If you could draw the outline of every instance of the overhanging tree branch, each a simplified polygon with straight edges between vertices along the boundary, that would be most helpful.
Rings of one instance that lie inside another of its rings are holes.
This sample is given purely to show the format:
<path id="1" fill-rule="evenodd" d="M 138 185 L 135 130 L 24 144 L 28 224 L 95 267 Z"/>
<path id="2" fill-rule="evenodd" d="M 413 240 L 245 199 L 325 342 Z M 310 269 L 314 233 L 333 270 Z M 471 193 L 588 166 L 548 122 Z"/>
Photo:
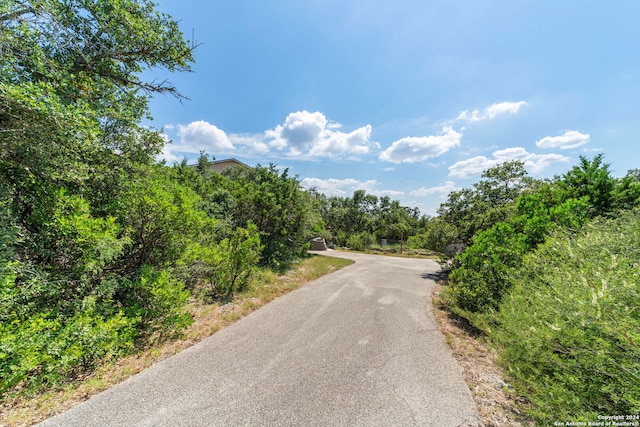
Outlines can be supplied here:
<path id="1" fill-rule="evenodd" d="M 35 9 L 31 6 L 27 6 L 27 7 L 10 12 L 3 15 L 0 15 L 0 22 L 10 21 L 15 19 L 23 15 L 31 13 L 35 13 Z"/>

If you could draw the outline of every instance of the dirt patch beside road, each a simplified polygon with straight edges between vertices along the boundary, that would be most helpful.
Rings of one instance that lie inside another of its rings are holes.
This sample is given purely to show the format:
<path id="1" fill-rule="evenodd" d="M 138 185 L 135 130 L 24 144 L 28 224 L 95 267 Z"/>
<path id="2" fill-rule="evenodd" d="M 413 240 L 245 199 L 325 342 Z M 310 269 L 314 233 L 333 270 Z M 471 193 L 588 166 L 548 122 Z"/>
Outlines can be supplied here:
<path id="1" fill-rule="evenodd" d="M 496 362 L 497 356 L 494 351 L 490 349 L 481 333 L 473 328 L 466 320 L 454 315 L 438 306 L 438 297 L 441 286 L 437 285 L 434 289 L 433 302 L 433 312 L 439 327 L 452 351 L 455 358 L 463 371 L 463 377 L 471 391 L 479 413 L 486 427 L 494 427 L 511 426 L 518 427 L 533 426 L 534 424 L 523 419 L 521 412 L 517 407 L 518 403 L 517 398 L 512 394 L 510 386 L 503 378 L 503 372 Z"/>

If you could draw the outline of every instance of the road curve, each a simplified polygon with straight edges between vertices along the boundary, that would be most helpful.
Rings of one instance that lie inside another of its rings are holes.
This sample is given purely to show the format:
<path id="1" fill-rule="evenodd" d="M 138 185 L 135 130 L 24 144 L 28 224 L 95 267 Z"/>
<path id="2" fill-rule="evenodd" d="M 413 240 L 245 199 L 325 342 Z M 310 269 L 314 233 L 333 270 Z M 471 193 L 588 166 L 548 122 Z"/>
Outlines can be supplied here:
<path id="1" fill-rule="evenodd" d="M 329 252 L 333 256 L 352 258 L 355 264 L 312 282 L 272 302 L 198 344 L 164 361 L 59 415 L 42 422 L 41 426 L 404 426 L 482 426 L 471 394 L 432 316 L 429 299 L 434 282 L 428 277 L 439 268 L 436 263 L 427 260 Z"/>

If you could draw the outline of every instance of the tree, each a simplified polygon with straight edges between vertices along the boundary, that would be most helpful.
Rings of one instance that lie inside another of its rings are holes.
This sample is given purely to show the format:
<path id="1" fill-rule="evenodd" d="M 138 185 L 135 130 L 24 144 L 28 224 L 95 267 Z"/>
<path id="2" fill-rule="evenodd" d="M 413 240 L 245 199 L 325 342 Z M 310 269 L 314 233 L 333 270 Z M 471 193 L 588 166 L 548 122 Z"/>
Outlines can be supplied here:
<path id="1" fill-rule="evenodd" d="M 92 201 L 108 204 L 118 190 L 118 181 L 137 164 L 150 164 L 164 143 L 157 131 L 140 126 L 140 120 L 148 115 L 148 96 L 154 93 L 168 93 L 181 96 L 169 82 L 142 81 L 141 71 L 151 68 L 164 68 L 170 71 L 188 71 L 193 46 L 184 41 L 175 20 L 154 10 L 154 4 L 146 0 L 31 0 L 4 2 L 0 10 L 0 50 L 3 54 L 0 78 L 0 179 L 7 184 L 19 218 L 29 228 L 36 227 L 37 216 L 33 216 L 34 205 L 51 209 L 51 198 L 58 185 L 75 192 L 81 191 Z"/>
<path id="2" fill-rule="evenodd" d="M 414 228 L 413 226 L 418 220 L 411 215 L 415 212 L 411 209 L 403 207 L 397 200 L 391 201 L 388 196 L 383 196 L 380 201 L 380 205 L 375 220 L 375 234 L 381 238 L 387 238 L 401 241 L 401 252 L 402 252 L 405 238 L 411 233 Z"/>
<path id="3" fill-rule="evenodd" d="M 604 154 L 598 154 L 591 161 L 584 156 L 580 156 L 580 163 L 563 175 L 561 185 L 565 192 L 565 197 L 577 199 L 584 197 L 588 197 L 591 208 L 591 216 L 594 217 L 604 215 L 608 213 L 613 209 L 614 201 L 614 190 L 616 185 L 616 181 L 611 175 L 609 168 L 609 164 L 603 162 Z"/>
<path id="4" fill-rule="evenodd" d="M 514 286 L 501 307 L 500 326 L 493 337 L 503 362 L 512 378 L 515 390 L 531 403 L 526 409 L 540 425 L 549 425 L 559 418 L 589 421 L 604 413 L 637 413 L 640 409 L 640 386 L 638 367 L 640 355 L 640 316 L 638 312 L 640 297 L 637 284 L 640 280 L 638 264 L 640 253 L 637 243 L 640 238 L 640 210 L 622 211 L 617 218 L 597 218 L 577 232 L 557 231 L 535 251 L 526 256 L 510 274 Z"/>
<path id="5" fill-rule="evenodd" d="M 0 11 L 0 21 L 4 27 L 0 37 L 5 60 L 1 69 L 3 77 L 13 83 L 30 82 L 50 83 L 65 102 L 70 103 L 86 100 L 98 110 L 114 112 L 146 105 L 146 93 L 169 93 L 180 96 L 179 92 L 168 82 L 144 82 L 138 73 L 148 68 L 165 68 L 171 71 L 188 71 L 193 47 L 184 41 L 176 21 L 167 15 L 157 12 L 153 3 L 147 0 L 65 0 L 15 0 L 4 3 Z M 104 101 L 135 100 L 135 105 L 110 105 Z"/>
<path id="6" fill-rule="evenodd" d="M 632 208 L 640 203 L 640 169 L 632 169 L 621 179 L 617 182 L 613 193 L 614 203 L 614 207 L 619 210 L 628 209 Z"/>
<path id="7" fill-rule="evenodd" d="M 457 240 L 457 231 L 455 226 L 446 222 L 439 217 L 435 217 L 425 221 L 423 226 L 420 229 L 419 234 L 413 237 L 410 242 L 414 247 L 418 247 L 442 253 L 444 254 L 448 251 L 453 251 L 450 245 L 454 244 Z"/>
<path id="8" fill-rule="evenodd" d="M 228 178 L 229 190 L 237 203 L 234 217 L 235 227 L 241 227 L 249 223 L 255 224 L 260 232 L 263 248 L 261 260 L 262 264 L 277 269 L 284 269 L 295 259 L 304 254 L 313 235 L 310 211 L 312 204 L 311 197 L 303 191 L 297 178 L 289 176 L 287 168 L 281 174 L 272 163 L 269 167 L 257 166 L 253 168 L 230 168 L 222 174 Z"/>
<path id="9" fill-rule="evenodd" d="M 102 361 L 132 349 L 143 331 L 184 326 L 190 319 L 181 311 L 189 295 L 165 265 L 181 256 L 189 236 L 204 214 L 197 209 L 197 197 L 178 184 L 158 181 L 151 167 L 164 142 L 158 131 L 141 126 L 140 121 L 148 115 L 148 97 L 159 92 L 181 96 L 169 82 L 144 81 L 142 71 L 158 67 L 173 71 L 189 71 L 193 46 L 186 42 L 173 19 L 156 11 L 149 0 L 13 0 L 0 2 L 0 205 L 3 210 L 0 238 L 4 247 L 0 252 L 0 348 L 0 394 L 18 383 L 23 388 L 58 383 Z M 145 200 L 147 186 L 133 184 L 138 178 L 153 187 Z M 146 214 L 134 219 L 133 211 Z"/>
<path id="10" fill-rule="evenodd" d="M 472 187 L 450 193 L 447 201 L 440 206 L 438 213 L 443 220 L 457 228 L 460 241 L 465 244 L 470 244 L 473 237 L 477 232 L 488 229 L 497 222 L 506 220 L 514 211 L 514 200 L 533 182 L 524 168 L 524 162 L 515 160 L 502 163 L 483 172 L 482 179 Z"/>
<path id="11" fill-rule="evenodd" d="M 588 197 L 566 199 L 561 182 L 557 181 L 532 181 L 526 189 L 519 190 L 519 196 L 508 205 L 510 214 L 506 219 L 493 224 L 490 228 L 478 231 L 473 235 L 471 243 L 463 252 L 455 256 L 451 264 L 450 285 L 443 294 L 453 310 L 464 316 L 480 329 L 490 330 L 504 297 L 512 287 L 510 276 L 511 272 L 520 265 L 524 256 L 546 240 L 550 232 L 558 228 L 578 229 L 589 220 L 589 208 Z"/>

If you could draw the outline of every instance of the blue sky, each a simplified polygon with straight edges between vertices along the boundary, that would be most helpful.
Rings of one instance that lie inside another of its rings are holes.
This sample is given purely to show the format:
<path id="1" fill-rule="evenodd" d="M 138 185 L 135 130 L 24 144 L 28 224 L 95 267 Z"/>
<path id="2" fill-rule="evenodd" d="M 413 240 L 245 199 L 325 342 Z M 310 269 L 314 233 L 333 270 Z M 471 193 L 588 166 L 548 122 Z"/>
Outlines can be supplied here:
<path id="1" fill-rule="evenodd" d="M 180 103 L 175 98 L 160 96 L 151 101 L 152 126 L 163 129 L 170 143 L 161 156 L 170 163 L 186 158 L 195 162 L 201 149 L 219 159 L 233 157 L 250 165 L 274 163 L 298 176 L 304 187 L 314 187 L 328 195 L 350 196 L 358 188 L 379 196 L 387 195 L 432 216 L 451 190 L 470 186 L 480 178 L 482 170 L 506 160 L 521 159 L 533 177 L 545 178 L 564 173 L 583 155 L 590 157 L 602 152 L 617 177 L 640 165 L 638 144 L 640 133 L 640 3 L 634 0 L 526 1 L 453 0 L 449 1 L 281 0 L 194 0 L 162 1 L 157 7 L 179 21 L 186 37 L 200 43 L 192 73 L 173 74 L 153 73 L 153 78 L 168 78 L 189 100 Z"/>

